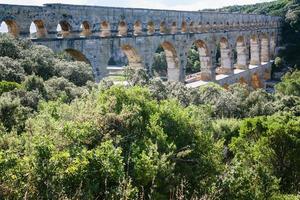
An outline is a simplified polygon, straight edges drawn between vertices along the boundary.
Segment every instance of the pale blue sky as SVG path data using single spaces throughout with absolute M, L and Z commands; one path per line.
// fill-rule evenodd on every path
M 207 8 L 218 8 L 230 5 L 235 5 L 240 4 L 238 5 L 257 3 L 271 1 L 273 0 L 60 0 L 62 1 L 54 0 L 0 0 L 0 4 L 2 3 L 7 4 L 11 4 L 34 5 L 41 5 L 45 3 L 60 3 L 73 4 L 92 5 L 107 6 L 128 7 L 151 8 L 165 9 L 188 10 L 197 10 Z

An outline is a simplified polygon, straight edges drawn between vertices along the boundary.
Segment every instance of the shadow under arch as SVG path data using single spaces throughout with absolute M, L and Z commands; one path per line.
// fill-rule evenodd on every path
M 100 24 L 100 37 L 107 37 L 111 36 L 111 32 L 110 23 L 106 21 L 102 21 Z
M 47 35 L 48 33 L 43 20 L 37 19 L 38 20 L 34 20 L 32 23 L 35 27 L 35 32 L 31 33 L 31 36 L 33 38 L 43 38 L 47 37 Z M 31 30 L 29 31 L 31 32 Z
M 255 74 L 252 74 L 251 79 L 251 85 L 254 89 L 258 89 L 263 87 L 263 85 L 259 76 L 257 73 L 253 73 Z
M 14 37 L 18 37 L 20 33 L 20 29 L 18 24 L 17 23 L 14 19 L 5 19 L 1 21 L 0 22 L 1 24 L 4 23 L 6 24 L 8 30 L 7 31 L 9 32 L 6 32 Z
M 240 77 L 239 82 L 238 83 L 242 85 L 248 85 L 248 83 L 244 77 Z
M 90 62 L 83 53 L 75 49 L 69 48 L 68 48 L 63 51 L 67 53 L 71 56 L 71 57 L 77 61 L 84 62 L 90 65 L 92 64 Z
M 165 41 L 160 44 L 163 49 L 164 52 L 166 57 L 167 69 L 167 79 L 170 81 L 179 81 L 180 70 L 179 67 L 179 60 L 177 56 L 177 52 L 175 48 L 172 43 L 168 41 Z
M 248 55 L 247 48 L 244 36 L 239 36 L 236 41 L 236 47 L 235 45 L 236 51 L 236 59 L 235 68 L 240 69 L 247 69 L 248 67 Z
M 126 22 L 123 20 L 119 22 L 118 29 L 118 36 L 127 36 L 128 31 L 128 27 Z
M 274 33 L 271 33 L 270 38 L 270 59 L 274 59 L 275 55 L 275 51 L 277 43 L 276 45 L 276 37 Z
M 232 65 L 231 54 L 232 53 L 230 48 L 228 39 L 224 37 L 221 37 L 219 44 L 220 52 L 220 67 L 216 69 L 216 73 L 219 74 L 231 74 L 233 71 Z
M 252 35 L 250 38 L 250 56 L 251 54 L 250 60 L 250 64 L 253 65 L 259 65 L 261 64 L 260 53 L 260 46 L 259 39 L 257 35 Z
M 213 79 L 212 68 L 213 68 L 212 61 L 211 53 L 209 48 L 204 40 L 196 40 L 194 43 L 196 46 L 198 50 L 199 55 L 199 59 L 201 67 L 200 69 L 201 71 L 200 79 L 204 81 L 210 81 Z
M 139 69 L 137 68 L 142 68 L 142 61 L 140 56 L 136 50 L 136 49 L 131 46 L 132 45 L 126 44 L 121 46 L 121 50 L 123 51 L 126 56 L 128 60 L 128 65 L 131 67 L 135 68 Z
M 92 34 L 91 27 L 90 23 L 87 21 L 83 21 L 80 28 L 81 28 L 82 32 L 81 30 L 80 36 L 83 37 L 87 37 L 91 35 Z
M 160 34 L 166 34 L 167 32 L 167 25 L 165 21 L 162 21 L 160 24 Z
M 71 35 L 71 26 L 69 22 L 65 20 L 63 20 L 59 22 L 57 29 L 58 33 L 57 37 L 63 37 L 61 38 L 67 37 Z
M 139 36 L 137 35 L 142 35 L 143 34 L 143 30 L 142 23 L 140 20 L 137 20 L 134 24 L 134 28 L 133 26 L 134 31 L 134 35 Z
M 264 72 L 264 80 L 270 80 L 271 78 L 271 69 L 265 69 Z
M 206 44 L 203 40 L 199 39 L 199 40 L 194 41 L 188 51 L 188 61 L 185 70 L 186 77 L 186 82 L 192 82 L 202 80 L 202 78 L 205 80 L 210 80 L 210 77 L 203 77 L 203 71 L 208 71 L 212 68 L 210 52 Z
M 150 35 L 154 34 L 155 32 L 155 25 L 153 21 L 149 21 L 147 24 L 147 34 Z
M 188 31 L 188 26 L 186 21 L 184 20 L 183 19 L 181 26 L 181 32 L 183 33 L 187 33 Z
M 264 32 L 261 36 L 260 44 L 261 50 L 261 62 L 269 62 L 269 58 L 270 60 L 269 56 L 270 52 L 269 54 L 269 38 L 267 34 L 265 33 Z

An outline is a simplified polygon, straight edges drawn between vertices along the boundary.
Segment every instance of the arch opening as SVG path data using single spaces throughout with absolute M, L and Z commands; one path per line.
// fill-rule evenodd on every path
M 18 25 L 15 20 L 10 19 L 6 19 L 8 20 L 5 20 L 1 22 L 0 31 L 2 33 L 7 33 L 15 37 L 18 37 L 20 32 L 19 26 Z
M 248 85 L 248 84 L 245 78 L 243 77 L 242 76 L 239 80 L 239 84 L 244 85 Z
M 258 89 L 263 87 L 261 80 L 258 74 L 256 73 L 254 73 L 251 77 L 251 84 L 254 89 Z
M 142 35 L 143 31 L 142 32 L 143 27 L 142 29 L 142 25 L 141 21 L 136 21 L 134 25 L 134 35 L 139 36 L 137 35 Z
M 211 58 L 210 53 L 207 46 L 205 42 L 201 40 L 196 40 L 193 44 L 191 48 L 189 49 L 188 54 L 188 60 L 186 68 L 186 82 L 192 82 L 202 80 L 210 80 L 211 78 L 210 76 L 208 77 L 203 76 L 206 74 L 206 76 L 210 74 L 212 66 Z
M 149 23 L 148 21 L 147 28 L 147 34 L 150 35 L 154 34 L 155 32 L 155 26 L 154 22 L 150 21 Z
M 270 58 L 269 57 L 269 39 L 267 35 L 265 34 L 263 34 L 261 38 L 261 62 L 269 62 Z
M 239 69 L 243 69 L 243 70 L 248 68 L 248 55 L 247 48 L 245 42 L 245 40 L 243 36 L 239 36 L 237 39 L 236 44 L 236 49 L 234 53 L 236 53 L 235 68 Z
M 160 27 L 160 34 L 166 34 L 167 32 L 166 22 L 162 21 L 164 22 L 161 22 Z
M 61 20 L 57 26 L 57 37 L 59 38 L 63 38 L 67 37 L 71 35 L 71 26 L 67 21 L 63 20 L 62 22 Z
M 193 33 L 198 31 L 196 31 L 195 23 L 193 22 L 191 22 L 189 26 L 189 32 Z
M 202 22 L 199 22 L 198 26 L 197 27 L 197 32 L 203 32 L 204 29 L 203 28 Z
M 128 29 L 127 25 L 125 21 L 121 21 L 118 26 L 118 36 L 127 36 Z
M 109 76 L 114 80 L 119 80 L 119 79 L 115 77 L 119 77 L 123 76 L 123 72 L 124 68 L 128 66 L 134 69 L 141 69 L 142 67 L 142 61 L 140 56 L 136 50 L 136 49 L 131 46 L 132 45 L 125 44 L 120 47 L 116 48 L 114 48 L 112 52 L 108 62 L 107 69 L 109 73 Z
M 188 31 L 187 23 L 184 21 L 183 20 L 181 27 L 181 32 L 183 33 L 187 33 Z
M 83 21 L 80 28 L 81 28 L 82 32 L 81 30 L 80 36 L 83 37 L 87 37 L 91 35 L 92 33 L 90 23 L 87 21 Z
M 111 36 L 111 30 L 110 25 L 107 21 L 103 21 L 102 23 L 101 21 L 100 28 L 100 37 L 107 37 Z
M 74 49 L 68 48 L 69 49 L 65 49 L 64 52 L 65 52 L 70 56 L 71 56 L 72 59 L 76 61 L 84 62 L 91 65 L 90 61 L 89 61 L 83 53 L 79 51 Z
M 261 64 L 260 51 L 260 45 L 258 37 L 256 35 L 252 35 L 254 36 L 251 36 L 250 41 L 250 56 L 251 54 L 250 60 L 250 64 L 253 65 L 259 65 Z
M 176 34 L 177 32 L 177 23 L 176 22 L 172 22 L 171 29 L 171 34 Z
M 172 44 L 173 43 L 167 42 L 162 42 L 156 51 L 154 59 L 154 62 L 152 66 L 152 72 L 155 76 L 159 76 L 162 80 L 177 81 L 179 81 L 180 72 L 179 65 L 179 59 L 178 59 L 176 50 Z
M 271 78 L 271 70 L 267 69 L 264 71 L 264 80 L 270 80 Z
M 43 21 L 41 20 L 35 20 L 31 23 L 30 28 L 30 37 L 33 38 L 45 38 L 47 35 L 47 31 Z
M 274 59 L 275 57 L 276 42 L 276 38 L 273 32 L 270 38 L 270 59 Z
M 231 57 L 232 52 L 231 51 L 228 40 L 224 37 L 223 36 L 220 40 L 219 45 L 217 45 L 217 48 L 221 48 L 220 49 L 220 55 L 219 59 L 217 54 L 216 57 L 218 59 L 217 62 L 220 63 L 220 67 L 216 69 L 216 73 L 219 74 L 231 74 L 233 73 L 233 69 Z M 217 50 L 218 53 L 218 49 Z

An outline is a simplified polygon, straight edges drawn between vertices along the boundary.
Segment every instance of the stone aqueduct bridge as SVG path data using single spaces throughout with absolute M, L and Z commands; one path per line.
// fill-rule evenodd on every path
M 56 52 L 66 51 L 79 60 L 87 61 L 92 65 L 95 76 L 98 80 L 107 75 L 107 64 L 115 49 L 121 49 L 127 57 L 130 65 L 139 68 L 145 68 L 151 71 L 151 67 L 154 61 L 154 54 L 160 45 L 165 51 L 168 68 L 168 79 L 172 81 L 184 81 L 188 51 L 194 43 L 198 49 L 202 71 L 189 79 L 198 81 L 194 87 L 205 81 L 215 81 L 222 85 L 231 84 L 235 82 L 251 83 L 255 87 L 263 87 L 263 80 L 270 78 L 270 61 L 274 56 L 275 48 L 279 41 L 280 35 L 281 18 L 262 15 L 193 11 L 181 11 L 127 8 L 84 6 L 58 4 L 46 4 L 42 6 L 24 6 L 0 4 L 0 21 L 6 22 L 10 33 L 15 36 L 30 37 L 29 28 L 32 22 L 35 24 L 37 32 L 32 40 L 36 43 L 48 46 Z M 217 45 L 220 45 L 221 59 L 221 66 L 217 66 Z M 61 27 L 61 31 L 57 32 L 58 23 Z M 233 51 L 237 52 L 235 57 Z

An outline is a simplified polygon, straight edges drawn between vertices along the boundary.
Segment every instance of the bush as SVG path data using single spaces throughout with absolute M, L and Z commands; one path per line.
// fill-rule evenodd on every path
M 70 102 L 76 98 L 81 96 L 88 91 L 84 89 L 79 87 L 76 87 L 73 83 L 62 77 L 53 77 L 45 82 L 45 86 L 47 93 L 47 99 L 50 100 L 57 100 L 58 98 L 62 98 L 63 102 L 69 103 Z
M 0 32 L 0 57 L 8 57 L 12 59 L 16 59 L 20 58 L 21 49 L 19 45 L 17 40 L 14 39 L 13 36 L 8 35 L 10 34 L 1 34 Z
M 18 98 L 14 98 L 9 94 L 8 93 L 1 96 L 0 97 L 0 122 L 8 133 L 14 129 L 19 133 L 23 131 L 25 126 L 25 122 L 27 118 L 27 116 L 31 114 L 30 113 L 26 108 L 22 106 L 19 99 Z
M 63 77 L 67 79 L 73 83 L 78 86 L 84 86 L 87 82 L 88 81 L 94 81 L 94 79 L 91 66 L 90 65 L 83 62 L 69 62 L 61 60 L 57 60 L 54 67 L 55 67 L 55 72 L 56 76 Z
M 1 95 L 6 92 L 12 91 L 12 90 L 21 88 L 21 85 L 15 82 L 13 82 L 1 81 L 0 84 L 0 95 Z
M 300 97 L 300 71 L 298 70 L 295 71 L 291 73 L 290 72 L 285 75 L 282 80 L 283 81 L 279 83 L 275 86 L 276 92 L 286 95 L 292 95 Z
M 12 59 L 8 57 L 0 57 L 0 81 L 5 81 L 21 83 L 25 78 L 25 74 L 24 70 L 21 66 L 19 62 Z

